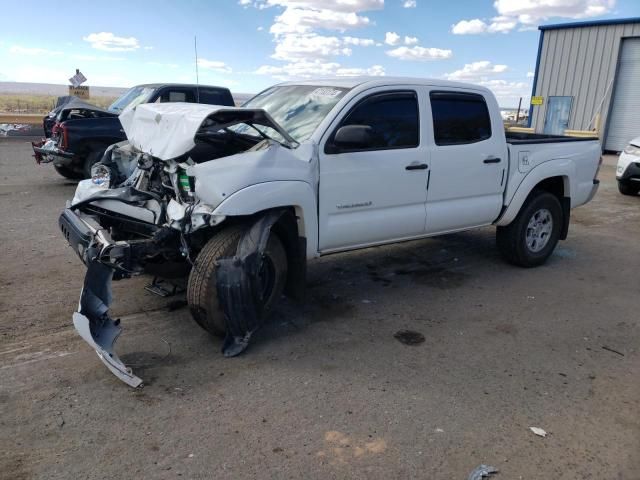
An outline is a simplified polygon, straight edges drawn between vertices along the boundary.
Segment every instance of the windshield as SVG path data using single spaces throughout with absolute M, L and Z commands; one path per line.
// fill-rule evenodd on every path
M 304 85 L 274 86 L 258 94 L 242 106 L 249 108 L 262 108 L 292 137 L 298 142 L 305 141 L 310 137 L 321 122 L 349 89 L 348 88 Z M 282 137 L 271 128 L 260 126 L 255 126 L 268 135 L 280 141 Z M 252 134 L 251 129 L 246 125 L 241 125 L 233 129 L 240 133 Z
M 150 87 L 137 86 L 130 89 L 112 103 L 108 108 L 109 111 L 119 113 L 129 106 L 135 106 L 142 103 L 146 103 L 154 92 L 154 89 Z

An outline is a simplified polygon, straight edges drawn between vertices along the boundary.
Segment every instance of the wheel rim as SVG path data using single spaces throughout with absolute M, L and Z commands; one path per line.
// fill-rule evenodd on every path
M 532 216 L 528 224 L 526 232 L 526 241 L 527 247 L 531 252 L 535 253 L 539 252 L 545 248 L 549 241 L 553 230 L 553 218 L 551 212 L 547 209 L 538 209 Z

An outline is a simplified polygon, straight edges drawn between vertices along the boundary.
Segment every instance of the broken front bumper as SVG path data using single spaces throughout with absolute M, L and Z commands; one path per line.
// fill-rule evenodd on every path
M 108 232 L 90 217 L 79 214 L 68 208 L 60 215 L 59 224 L 63 235 L 82 260 L 88 266 L 81 294 L 78 311 L 73 314 L 74 327 L 80 335 L 96 352 L 99 358 L 115 376 L 132 387 L 136 388 L 142 385 L 142 380 L 133 374 L 130 368 L 126 367 L 114 351 L 115 343 L 122 330 L 119 320 L 112 319 L 109 314 L 109 308 L 112 301 L 111 284 L 115 271 L 121 276 L 128 276 L 136 272 L 132 269 L 136 263 L 135 250 L 128 242 L 117 242 L 112 240 Z
M 45 163 L 50 163 L 56 161 L 56 164 L 63 165 L 68 164 L 75 154 L 65 151 L 59 148 L 55 140 L 53 139 L 44 139 L 39 142 L 32 142 L 32 147 L 35 159 L 38 164 Z

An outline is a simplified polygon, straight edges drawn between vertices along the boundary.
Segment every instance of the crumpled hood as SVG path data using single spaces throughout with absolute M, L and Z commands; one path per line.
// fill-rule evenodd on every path
M 630 144 L 636 146 L 636 147 L 640 147 L 640 137 L 636 137 L 630 141 Z
M 121 123 L 129 141 L 136 149 L 162 160 L 167 160 L 179 157 L 195 147 L 195 136 L 207 119 L 211 119 L 222 128 L 227 127 L 240 123 L 252 123 L 269 127 L 274 129 L 288 141 L 295 143 L 285 130 L 276 123 L 264 109 L 254 109 L 177 102 L 160 104 L 142 104 L 125 110 L 119 117 Z

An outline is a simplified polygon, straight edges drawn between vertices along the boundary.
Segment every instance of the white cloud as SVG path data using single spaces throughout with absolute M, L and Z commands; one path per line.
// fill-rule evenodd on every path
M 395 49 L 386 51 L 387 55 L 401 60 L 422 61 L 426 61 L 444 59 L 450 58 L 452 55 L 452 50 L 433 48 L 427 48 L 419 46 L 410 47 L 402 46 Z
M 42 48 L 32 47 L 25 47 L 17 45 L 14 45 L 9 48 L 9 52 L 13 54 L 22 55 L 34 56 L 47 55 L 52 55 L 56 56 L 63 55 L 63 52 L 59 51 L 54 51 Z
M 508 68 L 506 65 L 495 65 L 488 61 L 479 61 L 474 63 L 465 64 L 463 68 L 455 71 L 449 74 L 445 74 L 445 79 L 457 81 L 476 82 L 480 82 L 487 79 L 488 77 L 505 72 Z
M 261 75 L 268 75 L 283 80 L 317 77 L 340 76 L 356 76 L 367 75 L 378 76 L 386 74 L 383 66 L 378 65 L 374 65 L 368 68 L 354 68 L 344 67 L 336 62 L 324 62 L 319 59 L 314 61 L 299 61 L 279 66 L 269 65 L 264 65 L 258 68 L 254 73 Z
M 345 32 L 373 25 L 373 21 L 363 13 L 372 10 L 384 8 L 384 0 L 239 0 L 242 6 L 251 6 L 258 9 L 277 7 L 283 8 L 276 15 L 269 29 L 275 45 L 272 58 L 286 63 L 279 65 L 262 65 L 254 73 L 262 75 L 269 75 L 279 79 L 290 78 L 306 78 L 314 76 L 379 75 L 384 73 L 384 68 L 379 65 L 363 68 L 346 66 L 335 60 L 335 57 L 343 57 L 352 55 L 352 47 L 369 47 L 377 44 L 373 39 L 346 35 Z M 326 32 L 339 32 L 344 35 L 332 35 Z
M 342 38 L 343 42 L 347 45 L 362 46 L 371 46 L 375 45 L 375 41 L 372 39 L 346 36 Z
M 504 16 L 498 16 L 493 18 L 491 23 L 486 30 L 491 33 L 507 33 L 515 28 L 517 24 L 516 20 L 512 18 Z
M 341 12 L 347 12 L 362 11 L 382 9 L 384 6 L 384 0 L 257 0 L 255 3 L 256 7 L 260 9 L 260 4 L 267 6 L 272 6 L 277 5 L 287 7 L 317 9 L 324 9 Z
M 494 5 L 499 15 L 510 17 L 516 17 L 521 23 L 532 24 L 554 17 L 571 18 L 575 19 L 600 16 L 610 12 L 615 7 L 616 0 L 541 0 L 495 0 Z
M 257 26 L 257 31 L 263 31 L 264 29 L 264 27 L 263 26 L 259 26 L 258 28 Z
M 417 0 L 405 0 L 403 3 L 403 8 L 416 8 L 417 6 Z
M 478 34 L 486 32 L 487 28 L 487 24 L 483 21 L 479 19 L 474 19 L 470 20 L 462 20 L 456 24 L 452 25 L 452 29 L 451 30 L 453 34 L 457 35 Z
M 385 43 L 388 45 L 393 46 L 398 45 L 401 37 L 397 33 L 393 32 L 386 32 L 385 37 Z
M 527 71 L 526 77 L 529 78 L 533 78 L 534 76 L 534 72 L 529 71 L 528 73 Z
M 404 44 L 407 45 L 414 45 L 418 43 L 418 38 L 416 37 L 405 36 L 404 39 Z
M 97 33 L 92 33 L 85 37 L 83 37 L 83 40 L 89 42 L 93 48 L 106 51 L 132 51 L 140 48 L 139 41 L 134 37 L 119 37 L 110 32 L 101 32 Z
M 153 50 L 154 47 L 152 46 L 144 46 L 143 49 L 146 50 Z
M 497 98 L 499 105 L 509 107 L 517 106 L 519 98 L 523 97 L 523 105 L 528 105 L 531 92 L 531 84 L 524 82 L 513 82 L 500 79 L 481 81 L 480 85 L 484 86 L 490 89 Z
M 289 33 L 309 33 L 316 29 L 320 29 L 335 30 L 343 32 L 349 29 L 357 28 L 367 26 L 371 24 L 370 18 L 351 12 L 330 10 L 326 8 L 317 9 L 303 8 L 287 7 L 282 14 L 275 18 L 275 23 L 270 27 L 270 32 L 276 36 L 283 35 Z
M 351 55 L 351 49 L 343 46 L 342 40 L 334 36 L 324 36 L 313 34 L 287 34 L 279 39 L 276 45 L 275 52 L 272 56 L 274 59 L 286 61 L 309 60 L 338 55 Z
M 462 20 L 452 26 L 452 33 L 459 35 L 489 33 L 508 33 L 520 25 L 519 31 L 535 30 L 537 25 L 551 18 L 565 18 L 578 19 L 599 16 L 609 13 L 615 6 L 616 0 L 495 0 L 493 5 L 499 15 L 492 18 L 490 22 L 480 19 Z
M 216 61 L 208 60 L 203 58 L 199 58 L 197 63 L 199 67 L 210 70 L 222 73 L 231 73 L 233 69 L 221 61 Z

